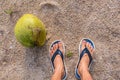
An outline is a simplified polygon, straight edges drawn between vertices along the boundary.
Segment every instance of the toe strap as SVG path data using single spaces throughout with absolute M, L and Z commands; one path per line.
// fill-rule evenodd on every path
M 59 55 L 60 55 L 63 61 L 63 54 L 62 53 L 58 48 L 53 55 L 51 59 L 53 66 L 54 68 L 54 61 L 56 56 Z
M 78 68 L 80 62 L 84 54 L 88 54 L 89 59 L 90 61 L 89 62 L 89 66 L 92 60 L 92 57 L 88 49 L 86 48 L 81 52 L 79 61 L 77 67 Z
M 86 48 L 81 52 L 80 56 L 80 60 L 81 60 L 84 54 L 87 53 L 90 61 L 89 64 L 89 66 L 92 60 L 92 57 L 88 49 Z
M 53 55 L 51 59 L 53 67 L 54 68 L 55 68 L 54 65 L 54 61 L 56 56 L 58 55 L 62 56 L 61 57 L 64 64 L 63 58 L 63 54 L 58 48 Z M 62 79 L 63 80 L 65 80 L 67 76 L 66 74 L 66 70 Z M 64 69 L 65 71 L 65 66 Z

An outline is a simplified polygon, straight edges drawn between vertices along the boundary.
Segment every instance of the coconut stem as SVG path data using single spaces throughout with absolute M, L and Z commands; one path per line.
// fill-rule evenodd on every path
M 33 36 L 35 40 L 34 45 L 39 45 L 39 44 L 38 40 L 40 36 L 41 30 L 40 28 L 34 28 L 33 31 Z

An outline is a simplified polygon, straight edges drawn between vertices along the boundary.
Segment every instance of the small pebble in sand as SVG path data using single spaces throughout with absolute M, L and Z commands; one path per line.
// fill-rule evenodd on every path
M 12 46 L 8 47 L 11 49 L 14 47 Z

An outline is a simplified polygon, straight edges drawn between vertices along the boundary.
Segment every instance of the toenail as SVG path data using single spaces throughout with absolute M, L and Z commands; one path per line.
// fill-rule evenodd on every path
M 87 41 L 83 40 L 84 43 Z

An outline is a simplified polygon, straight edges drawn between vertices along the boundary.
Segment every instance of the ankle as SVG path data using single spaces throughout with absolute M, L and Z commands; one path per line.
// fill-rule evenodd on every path
M 89 70 L 82 70 L 80 73 L 81 79 L 84 80 L 93 80 L 91 75 L 90 74 Z
M 62 79 L 62 75 L 59 73 L 55 71 L 54 70 L 54 74 L 52 76 L 51 80 L 61 80 Z
M 82 57 L 80 64 L 79 62 L 78 70 L 79 74 L 83 74 L 84 72 L 88 72 L 89 71 L 88 68 L 89 63 L 89 59 L 87 54 L 84 54 L 83 59 Z
M 81 77 L 82 80 L 89 80 L 87 79 L 92 80 L 92 78 L 89 72 L 89 67 L 88 69 L 89 62 L 89 58 L 87 54 L 84 54 L 83 58 L 82 58 L 80 63 L 79 64 L 78 68 L 78 72 Z
M 53 77 L 56 78 L 55 80 L 59 79 L 57 80 L 61 80 L 63 75 L 63 74 L 62 70 L 56 69 L 54 71 Z
M 84 72 L 88 72 L 89 71 L 87 66 L 84 64 L 81 65 L 81 63 L 78 68 L 78 72 L 80 75 L 84 73 Z
M 84 67 L 85 66 L 81 66 L 79 70 L 78 71 L 79 75 L 80 75 L 82 80 L 93 80 L 90 74 L 89 69 Z
M 61 65 L 59 65 L 56 69 L 55 67 L 54 74 L 55 74 L 59 75 L 61 78 L 64 74 L 64 67 Z

